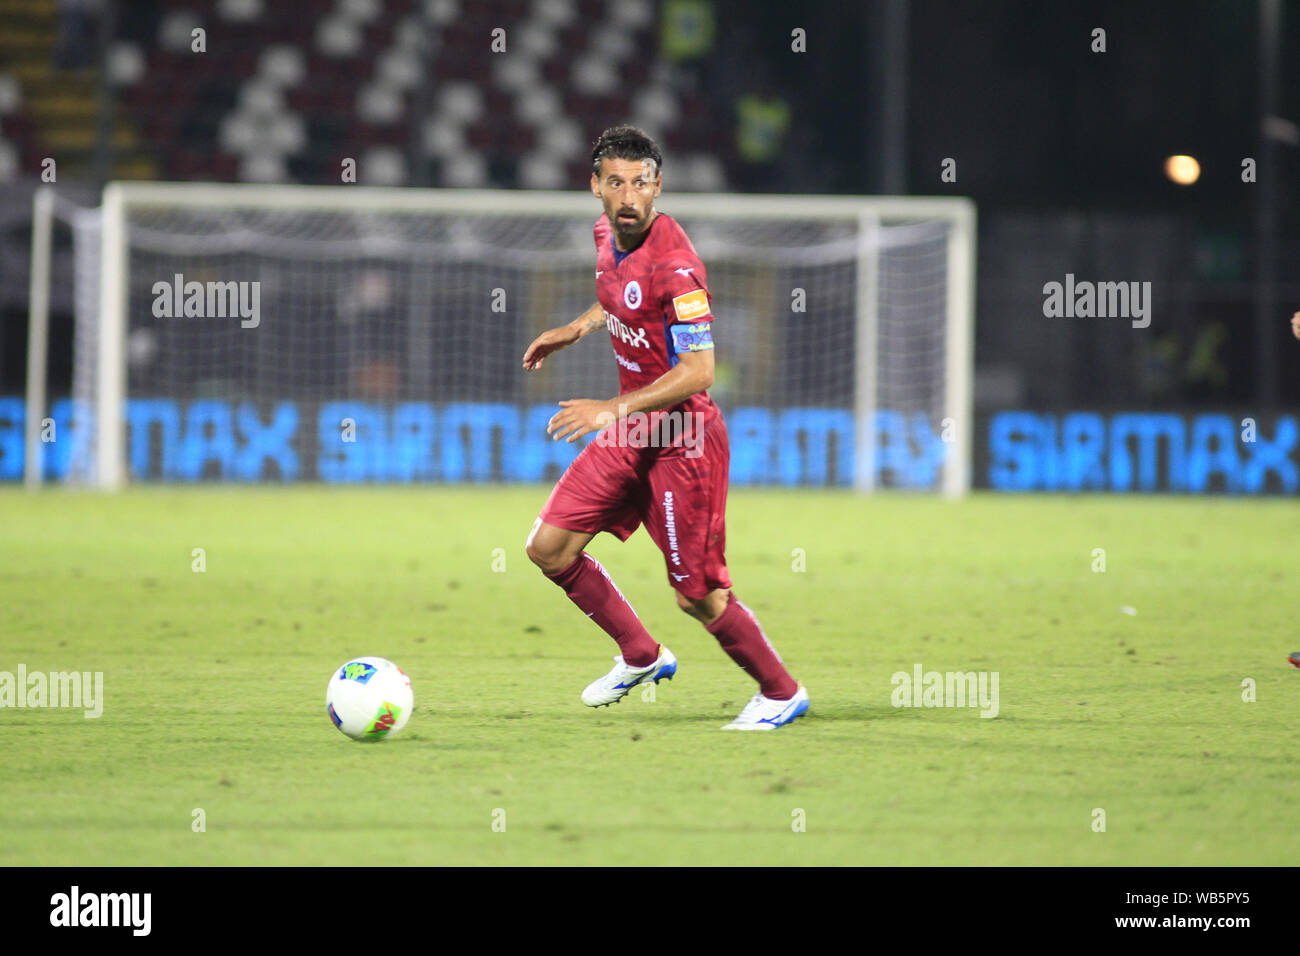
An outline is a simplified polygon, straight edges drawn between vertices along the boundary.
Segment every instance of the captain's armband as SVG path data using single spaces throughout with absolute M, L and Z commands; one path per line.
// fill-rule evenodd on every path
M 690 324 L 674 324 L 670 326 L 670 331 L 674 350 L 678 353 L 706 351 L 714 348 L 711 332 L 711 322 Z

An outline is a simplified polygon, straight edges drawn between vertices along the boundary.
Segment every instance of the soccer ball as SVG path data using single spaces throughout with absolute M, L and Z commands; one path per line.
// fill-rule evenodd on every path
M 407 724 L 413 705 L 413 695 L 409 678 L 391 661 L 377 657 L 360 657 L 349 661 L 335 672 L 328 684 L 326 701 L 329 715 L 337 728 L 353 740 L 381 740 L 396 734 Z

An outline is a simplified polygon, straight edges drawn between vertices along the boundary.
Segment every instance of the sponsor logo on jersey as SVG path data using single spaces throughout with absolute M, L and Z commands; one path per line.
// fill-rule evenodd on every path
M 678 551 L 678 545 L 675 515 L 674 497 L 671 491 L 665 490 L 663 498 L 666 530 L 671 552 L 670 559 L 674 565 L 680 566 L 681 562 Z
M 615 352 L 616 361 L 622 366 L 630 371 L 638 373 L 642 372 L 642 368 L 638 362 L 630 360 Z
M 613 337 L 634 347 L 643 348 L 650 348 L 647 338 L 645 328 L 640 328 L 634 331 L 615 316 L 605 311 L 607 329 Z
M 670 326 L 673 347 L 677 353 L 712 350 L 714 346 L 711 336 L 711 323 L 699 323 L 694 325 L 676 324 Z
M 640 285 L 636 280 L 632 280 L 625 286 L 624 293 L 624 297 L 625 305 L 631 309 L 636 309 L 640 307 L 642 300 L 642 291 Z
M 702 288 L 675 297 L 672 301 L 677 318 L 684 322 L 689 322 L 709 313 L 709 304 L 707 294 Z

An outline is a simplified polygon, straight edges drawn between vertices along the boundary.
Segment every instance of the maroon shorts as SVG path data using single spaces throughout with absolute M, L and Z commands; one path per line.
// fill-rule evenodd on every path
M 732 587 L 725 561 L 725 513 L 729 465 L 729 445 L 724 420 L 717 414 L 709 424 L 694 458 L 684 449 L 631 448 L 594 440 L 582 451 L 558 481 L 540 514 L 540 520 L 557 528 L 586 533 L 610 532 L 625 542 L 642 523 L 664 556 L 671 586 L 688 598 L 699 599 L 714 590 Z

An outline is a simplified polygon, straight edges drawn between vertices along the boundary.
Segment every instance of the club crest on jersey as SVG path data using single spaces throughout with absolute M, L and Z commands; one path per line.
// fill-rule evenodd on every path
M 625 286 L 624 293 L 624 297 L 625 305 L 631 309 L 636 309 L 640 307 L 642 300 L 642 291 L 640 285 L 636 280 L 632 280 Z

